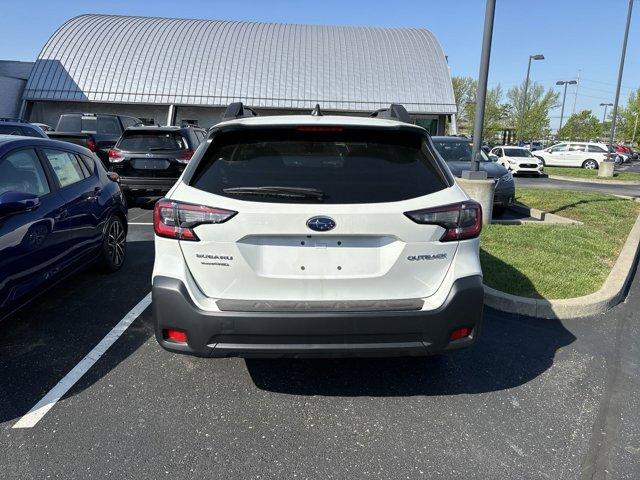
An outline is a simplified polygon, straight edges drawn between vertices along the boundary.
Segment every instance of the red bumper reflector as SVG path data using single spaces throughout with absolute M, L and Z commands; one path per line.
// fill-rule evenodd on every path
M 472 330 L 472 328 L 468 327 L 462 327 L 452 331 L 450 335 L 450 340 L 452 341 L 461 339 L 467 337 L 471 334 Z
M 187 333 L 181 330 L 171 329 L 166 329 L 162 332 L 164 333 L 163 337 L 167 340 L 180 343 L 187 343 Z

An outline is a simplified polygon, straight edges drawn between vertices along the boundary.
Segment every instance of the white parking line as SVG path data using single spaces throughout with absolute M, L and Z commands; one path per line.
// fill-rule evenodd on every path
M 151 293 L 149 293 L 135 306 L 120 321 L 77 365 L 46 394 L 33 408 L 14 424 L 12 428 L 31 428 L 37 424 L 44 416 L 57 402 L 97 361 L 126 330 L 131 324 L 151 303 Z

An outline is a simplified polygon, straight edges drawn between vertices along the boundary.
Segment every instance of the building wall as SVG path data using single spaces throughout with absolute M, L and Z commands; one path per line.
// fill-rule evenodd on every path
M 0 76 L 0 117 L 5 117 L 18 118 L 20 110 L 22 93 L 26 84 L 26 80 L 23 80 L 4 76 Z
M 18 117 L 20 112 L 22 95 L 30 73 L 33 66 L 33 62 L 5 61 L 0 61 L 0 117 Z
M 75 113 L 80 112 L 117 114 L 134 116 L 161 125 L 167 125 L 169 105 L 124 104 L 89 102 L 41 101 L 33 102 L 27 121 L 46 123 L 55 128 L 60 116 L 65 113 Z M 225 108 L 221 107 L 176 106 L 175 124 L 180 125 L 189 121 L 196 121 L 199 127 L 208 128 L 220 122 L 222 118 Z M 438 122 L 429 130 L 433 134 L 443 135 L 445 130 L 445 121 L 446 115 L 415 115 L 413 120 L 420 119 L 417 123 L 421 124 L 433 121 Z M 262 116 L 311 113 L 309 109 L 272 109 L 256 108 L 257 112 Z M 342 115 L 367 116 L 370 112 L 361 112 L 333 111 L 328 113 Z

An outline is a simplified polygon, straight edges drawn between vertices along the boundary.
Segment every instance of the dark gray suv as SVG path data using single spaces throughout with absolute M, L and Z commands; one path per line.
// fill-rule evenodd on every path
M 166 193 L 180 176 L 189 162 L 198 145 L 206 138 L 206 130 L 189 126 L 185 127 L 169 126 L 164 127 L 150 126 L 127 128 L 114 147 L 109 152 L 109 158 L 110 170 L 117 173 L 120 177 L 121 188 L 130 197 L 145 195 L 153 195 Z
M 440 155 L 445 161 L 454 176 L 460 177 L 463 170 L 469 170 L 471 166 L 472 148 L 469 139 L 460 137 L 438 136 L 433 136 L 432 140 L 436 149 Z M 500 214 L 513 203 L 515 195 L 515 184 L 512 173 L 502 166 L 494 162 L 481 150 L 482 161 L 480 163 L 480 169 L 487 172 L 488 178 L 492 178 L 496 183 L 494 197 L 494 209 L 496 214 Z

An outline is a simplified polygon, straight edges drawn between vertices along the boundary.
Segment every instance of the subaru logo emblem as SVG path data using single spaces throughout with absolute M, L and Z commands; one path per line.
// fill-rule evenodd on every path
M 312 230 L 322 232 L 332 230 L 336 225 L 335 221 L 329 217 L 317 216 L 318 217 L 313 217 L 307 221 L 306 226 Z

